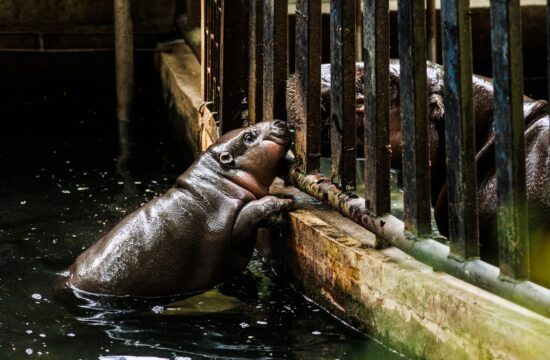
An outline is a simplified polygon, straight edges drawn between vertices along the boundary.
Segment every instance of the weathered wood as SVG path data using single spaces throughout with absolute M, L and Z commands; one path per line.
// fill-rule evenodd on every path
M 249 22 L 250 30 L 250 44 L 249 52 L 250 56 L 248 104 L 249 118 L 250 126 L 262 120 L 263 112 L 263 25 L 263 0 L 250 0 L 250 18 Z
M 496 168 L 498 204 L 497 213 L 499 248 L 499 264 L 502 276 L 525 280 L 529 275 L 529 258 L 525 170 L 523 103 L 523 76 L 521 26 L 521 10 L 519 0 L 491 0 L 491 31 L 494 93 L 494 113 Z
M 296 4 L 296 53 L 295 57 L 296 105 L 295 136 L 296 164 L 303 173 L 317 172 L 320 168 L 321 146 L 320 142 L 321 138 L 320 72 L 321 64 L 321 0 L 298 0 Z
M 389 213 L 391 209 L 390 192 L 390 163 L 391 149 L 389 143 L 389 9 L 387 0 L 365 0 L 363 13 L 364 65 L 364 104 L 365 108 L 364 119 L 365 189 L 365 200 L 368 211 L 375 216 Z
M 264 0 L 264 56 L 263 79 L 263 119 L 267 120 L 276 118 L 285 120 L 285 86 L 288 73 L 288 2 L 279 0 Z
M 425 41 L 426 37 L 424 1 L 407 1 L 399 3 L 398 13 L 399 35 L 399 52 L 401 73 L 400 92 L 403 142 L 404 216 L 406 230 L 420 237 L 431 233 L 430 173 L 429 164 L 429 143 L 427 109 L 426 46 Z
M 342 189 L 351 189 L 356 187 L 356 131 L 355 108 L 355 1 L 333 0 L 329 3 L 331 7 L 330 22 L 331 72 L 331 140 L 332 162 L 332 176 L 334 180 L 339 179 Z
M 220 86 L 219 90 L 220 94 L 219 121 L 221 121 L 222 131 L 224 133 L 236 128 L 242 127 L 243 123 L 241 116 L 243 103 L 248 94 L 249 54 L 249 1 L 245 0 L 217 0 L 221 2 L 221 26 L 220 57 L 215 57 L 211 60 L 220 64 L 219 80 Z
M 467 259 L 479 256 L 476 178 L 475 145 L 475 122 L 473 109 L 472 88 L 472 61 L 471 28 L 469 13 L 469 0 L 444 0 L 441 5 L 445 75 L 445 122 L 447 165 L 447 174 L 449 194 L 449 236 L 451 253 L 462 259 Z

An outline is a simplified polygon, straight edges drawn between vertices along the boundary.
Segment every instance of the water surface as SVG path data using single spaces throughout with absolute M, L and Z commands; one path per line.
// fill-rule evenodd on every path
M 89 297 L 78 306 L 64 304 L 54 299 L 52 284 L 58 273 L 67 267 L 81 251 L 92 244 L 124 214 L 166 190 L 184 168 L 166 159 L 167 138 L 142 123 L 149 142 L 139 140 L 130 183 L 125 183 L 117 170 L 116 124 L 110 115 L 111 105 L 47 104 L 3 107 L 8 118 L 0 130 L 0 359 L 117 359 L 139 357 L 178 359 L 222 358 L 243 359 L 392 359 L 400 356 L 345 325 L 285 285 L 277 281 L 261 259 L 255 258 L 243 275 L 201 298 L 170 306 L 166 304 L 182 299 L 135 300 L 111 302 Z

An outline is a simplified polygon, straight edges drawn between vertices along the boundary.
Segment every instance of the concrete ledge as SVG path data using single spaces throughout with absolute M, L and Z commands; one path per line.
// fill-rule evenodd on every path
M 162 45 L 163 51 L 157 55 L 156 62 L 162 84 L 163 97 L 165 108 L 165 114 L 175 130 L 175 135 L 185 148 L 184 158 L 190 163 L 201 150 L 200 145 L 200 107 L 203 102 L 200 79 L 201 70 L 199 62 L 189 47 L 182 41 Z
M 390 248 L 380 251 L 370 248 L 374 243 L 374 235 L 332 210 L 310 207 L 289 213 L 290 226 L 288 239 L 273 239 L 272 246 L 281 248 L 270 253 L 281 257 L 286 276 L 299 290 L 337 316 L 395 349 L 409 356 L 430 359 L 452 358 L 457 359 L 544 359 L 548 357 L 550 338 L 550 319 L 533 312 L 444 273 L 435 272 L 429 267 L 415 260 L 397 248 Z M 272 188 L 274 193 L 291 194 L 295 197 L 309 198 L 294 188 L 284 187 L 279 184 Z

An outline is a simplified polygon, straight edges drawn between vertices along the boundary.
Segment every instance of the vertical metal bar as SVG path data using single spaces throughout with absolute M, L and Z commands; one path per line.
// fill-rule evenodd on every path
M 296 73 L 296 103 L 297 117 L 295 121 L 295 141 L 297 165 L 300 171 L 304 173 L 317 172 L 320 168 L 321 147 L 320 143 L 321 137 L 320 93 L 321 43 L 321 0 L 297 0 L 296 7 L 296 53 L 295 57 Z
M 243 124 L 241 111 L 243 102 L 248 94 L 249 56 L 249 0 L 217 0 L 221 2 L 221 19 L 220 64 L 220 76 L 219 80 L 220 92 L 219 120 L 221 121 L 222 131 L 224 133 L 233 129 L 242 127 Z
M 288 75 L 288 1 L 276 0 L 264 0 L 264 57 L 263 80 L 264 91 L 263 92 L 263 107 L 264 119 L 285 118 L 285 86 Z
M 208 34 L 207 15 L 207 2 L 210 0 L 201 0 L 200 18 L 201 36 L 201 60 L 201 90 L 203 99 L 207 99 L 206 94 L 206 90 L 207 56 L 206 54 Z
M 475 150 L 475 124 L 472 95 L 472 58 L 470 8 L 469 0 L 443 0 L 441 4 L 442 26 L 445 75 L 445 122 L 447 165 L 447 173 L 449 197 L 449 235 L 451 254 L 466 259 L 479 256 L 477 209 L 476 173 Z
M 548 0 L 547 3 L 547 12 L 546 21 L 547 31 L 546 35 L 547 55 L 547 84 L 548 82 L 547 91 L 548 91 L 547 95 L 547 99 L 550 99 L 550 0 Z
M 437 58 L 437 19 L 436 0 L 427 0 L 428 27 L 428 60 L 433 61 L 431 62 L 436 62 Z M 444 0 L 441 1 L 442 4 Z
M 427 108 L 426 48 L 425 40 L 426 36 L 424 1 L 405 1 L 399 3 L 398 13 L 399 31 L 399 49 L 401 82 L 400 87 L 401 113 L 403 140 L 403 161 L 404 211 L 405 229 L 420 237 L 431 233 L 430 175 L 429 170 L 429 146 Z
M 525 171 L 523 104 L 523 79 L 521 25 L 521 9 L 519 0 L 491 0 L 491 31 L 494 89 L 494 112 L 496 167 L 498 203 L 497 214 L 499 249 L 499 265 L 502 276 L 518 279 L 529 278 L 529 258 Z
M 364 99 L 365 111 L 364 118 L 365 190 L 366 209 L 376 217 L 390 212 L 390 160 L 391 150 L 389 146 L 389 2 L 385 0 L 365 0 L 363 13 L 364 65 Z
M 331 126 L 332 174 L 333 179 L 339 177 L 342 189 L 355 188 L 356 181 L 356 131 L 355 106 L 355 1 L 337 0 L 331 0 L 330 28 L 331 35 L 330 39 L 331 53 Z
M 250 56 L 249 85 L 249 95 L 248 99 L 249 111 L 250 125 L 262 121 L 263 111 L 263 24 L 263 0 L 250 0 L 250 47 L 249 52 Z
M 117 117 L 120 122 L 131 123 L 134 95 L 134 53 L 133 30 L 133 24 L 131 16 L 130 0 L 115 0 L 114 5 L 115 50 L 116 76 L 117 110 Z
M 363 0 L 355 0 L 356 4 L 355 31 L 355 49 L 356 61 L 362 61 L 363 59 L 363 19 L 362 6 Z

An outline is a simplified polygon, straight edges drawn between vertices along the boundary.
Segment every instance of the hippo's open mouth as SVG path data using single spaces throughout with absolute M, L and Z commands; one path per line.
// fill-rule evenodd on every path
M 271 123 L 269 136 L 266 138 L 286 148 L 290 147 L 291 138 L 289 129 L 286 123 L 280 120 L 276 120 Z

